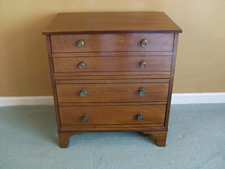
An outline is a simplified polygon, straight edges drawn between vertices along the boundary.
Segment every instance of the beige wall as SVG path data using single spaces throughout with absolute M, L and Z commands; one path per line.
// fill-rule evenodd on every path
M 41 33 L 44 27 L 47 25 L 57 12 L 78 11 L 132 11 L 145 10 L 145 11 L 156 10 L 164 11 L 170 16 L 183 28 L 184 32 L 181 36 L 178 52 L 176 76 L 175 81 L 175 92 L 225 92 L 225 0 L 129 0 L 32 0 L 0 0 L 0 78 L 0 96 L 9 96 L 50 95 L 51 91 L 48 74 L 47 57 L 45 46 L 45 40 Z

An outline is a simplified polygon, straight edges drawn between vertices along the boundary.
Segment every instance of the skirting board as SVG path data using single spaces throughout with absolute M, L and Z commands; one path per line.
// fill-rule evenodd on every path
M 174 93 L 172 96 L 172 104 L 201 104 L 220 103 L 225 103 L 225 93 Z M 53 105 L 53 97 L 51 96 L 25 96 L 21 97 L 0 97 L 0 107 L 9 106 L 29 105 Z

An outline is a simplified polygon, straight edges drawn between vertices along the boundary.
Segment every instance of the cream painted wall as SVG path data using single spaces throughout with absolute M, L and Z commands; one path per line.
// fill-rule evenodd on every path
M 175 92 L 225 92 L 225 1 L 223 0 L 167 0 L 40 0 L 36 1 L 28 0 L 0 0 L 0 74 L 1 78 L 0 83 L 0 96 L 9 96 L 50 95 L 51 91 L 48 73 L 47 56 L 45 45 L 45 40 L 41 33 L 44 28 L 51 20 L 57 12 L 88 11 L 165 11 L 182 28 L 184 32 L 180 37 L 180 42 L 178 51 L 176 77 L 175 78 Z

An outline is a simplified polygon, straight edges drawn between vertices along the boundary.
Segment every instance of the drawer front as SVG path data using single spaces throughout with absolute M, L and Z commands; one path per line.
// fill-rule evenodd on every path
M 70 102 L 86 103 L 88 102 L 92 103 L 97 102 L 101 103 L 102 102 L 124 103 L 129 102 L 147 102 L 162 101 L 162 102 L 167 100 L 168 92 L 168 83 L 141 83 L 135 82 L 137 83 L 112 83 L 90 84 L 57 84 L 57 92 L 59 104 Z
M 65 72 L 67 73 L 72 72 L 126 72 L 144 72 L 148 71 L 153 72 L 168 72 L 170 71 L 171 61 L 171 56 L 160 56 L 130 57 L 126 56 L 122 57 L 109 57 L 105 56 L 107 57 L 88 57 L 58 58 L 54 58 L 54 69 L 56 73 Z
M 123 106 L 117 105 L 119 106 L 83 106 L 65 107 L 61 107 L 59 108 L 61 123 L 64 125 L 85 124 L 85 125 L 92 124 L 144 124 L 149 123 L 147 124 L 163 125 L 165 119 L 166 105 L 150 105 L 130 106 L 123 105 Z
M 53 35 L 51 36 L 52 46 L 53 53 L 62 52 L 100 52 L 107 51 L 105 52 L 116 51 L 172 51 L 173 47 L 173 43 L 174 35 L 173 33 L 120 33 L 116 34 L 75 34 Z

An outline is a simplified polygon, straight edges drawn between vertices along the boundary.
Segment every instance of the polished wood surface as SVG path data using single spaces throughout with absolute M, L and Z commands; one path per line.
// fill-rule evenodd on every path
M 108 56 L 115 57 L 133 56 L 143 56 L 141 57 L 150 56 L 170 56 L 174 54 L 174 52 L 172 52 L 176 49 L 174 47 L 172 51 L 147 51 L 149 52 L 141 51 L 121 51 L 103 52 L 104 51 L 98 52 L 75 52 L 77 53 L 71 52 L 73 53 L 69 52 L 51 53 L 53 54 L 49 56 L 55 58 L 60 57 L 58 58 L 65 57 L 110 57 Z M 175 43 L 174 44 L 175 46 Z
M 167 100 L 168 90 L 168 83 L 141 83 L 135 82 L 137 83 L 125 83 L 121 84 L 117 83 L 107 84 L 97 84 L 99 83 L 93 84 L 57 84 L 57 88 L 58 98 L 59 104 L 63 104 L 65 102 L 77 102 L 81 103 L 90 102 L 97 102 L 95 103 L 102 102 L 148 102 L 165 101 Z M 143 97 L 139 95 L 139 91 L 142 87 L 145 93 Z M 87 92 L 87 96 L 80 96 L 80 93 L 82 90 Z
M 78 34 L 56 35 L 51 35 L 52 47 L 53 53 L 66 52 L 101 52 L 108 51 L 106 52 L 115 51 L 159 51 L 164 52 L 173 50 L 173 39 L 174 33 L 116 33 L 118 34 L 113 33 L 107 34 Z M 78 40 L 83 40 L 85 44 L 83 47 L 78 47 L 76 43 L 80 41 Z M 143 40 L 147 40 L 145 46 L 141 46 Z
M 52 22 L 45 30 L 43 33 L 46 34 L 78 33 L 83 32 L 81 33 L 88 32 L 183 32 L 164 12 L 79 12 L 73 13 L 59 13 Z
M 57 121 L 59 137 L 59 146 L 64 148 L 68 146 L 70 137 L 74 134 L 87 131 L 135 131 L 143 133 L 152 138 L 155 143 L 160 146 L 166 145 L 170 107 L 175 69 L 176 52 L 178 40 L 178 34 L 181 30 L 168 16 L 161 12 L 120 12 L 116 13 L 112 12 L 102 13 L 71 13 L 59 14 L 50 26 L 43 32 L 47 38 L 49 62 L 57 117 Z
M 80 72 L 147 72 L 145 71 L 152 72 L 170 72 L 171 64 L 171 56 L 150 56 L 144 57 L 140 56 L 132 57 L 128 56 L 120 57 L 93 57 L 89 56 L 91 57 L 82 57 L 58 58 L 54 58 L 54 70 L 56 73 L 60 73 L 65 72 L 63 73 Z
M 166 111 L 166 105 L 139 105 L 133 106 L 127 105 L 105 106 L 100 106 L 96 105 L 94 106 L 60 106 L 59 108 L 60 112 L 61 124 L 64 125 L 74 125 L 78 124 L 82 125 L 97 124 L 144 124 L 153 124 L 157 126 L 163 126 L 164 124 L 165 115 Z M 143 119 L 138 118 L 143 116 Z
M 63 148 L 67 148 L 69 143 L 69 140 L 73 133 L 74 134 L 76 133 L 72 132 L 74 133 L 68 132 L 59 132 L 58 135 L 59 139 L 58 142 L 60 147 Z
M 59 81 L 71 79 L 71 80 L 74 79 L 74 80 L 79 79 L 98 79 L 108 79 L 110 76 L 110 79 L 146 79 L 150 78 L 155 79 L 169 79 L 171 76 L 171 72 L 150 72 L 145 71 L 141 72 L 85 72 L 67 73 L 53 73 L 52 75 L 54 79 L 58 82 Z
M 146 136 L 147 135 L 152 138 L 156 145 L 157 144 L 159 146 L 166 146 L 167 134 L 167 132 L 163 131 L 159 132 L 157 131 L 151 132 L 153 131 L 145 131 L 143 132 Z

